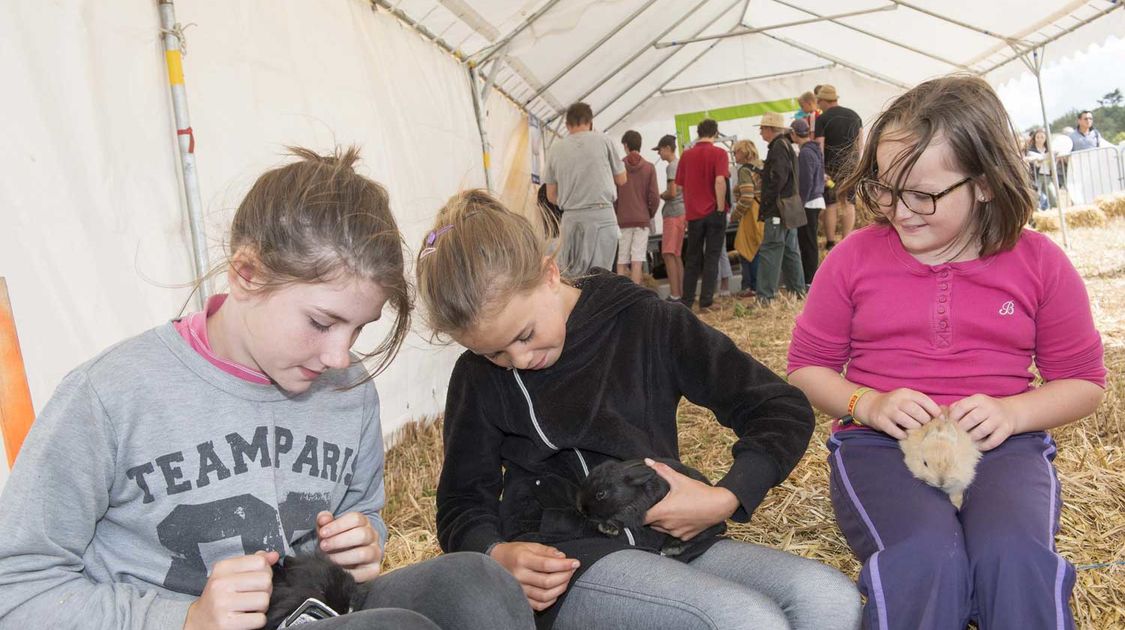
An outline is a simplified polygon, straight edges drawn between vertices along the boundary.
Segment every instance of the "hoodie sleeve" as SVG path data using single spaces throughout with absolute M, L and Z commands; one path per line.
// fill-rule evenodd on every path
M 660 196 L 655 167 L 650 164 L 648 169 L 649 173 L 649 183 L 646 192 L 648 211 L 650 219 L 654 217 L 659 206 L 660 202 Z
M 498 392 L 491 388 L 492 377 L 473 364 L 472 358 L 466 352 L 457 362 L 452 373 L 448 389 L 443 429 L 445 455 L 437 490 L 437 532 L 440 545 L 444 552 L 469 551 L 485 552 L 491 544 L 503 540 L 500 527 L 499 502 L 502 488 L 501 453 L 502 432 L 490 421 L 498 412 L 494 404 Z
M 780 483 L 793 469 L 806 451 L 814 426 L 814 413 L 804 394 L 736 346 L 727 336 L 703 323 L 693 314 L 682 306 L 662 304 L 658 312 L 657 334 L 662 338 L 657 355 L 661 365 L 672 366 L 674 383 L 689 401 L 712 410 L 720 424 L 733 430 L 738 438 L 732 448 L 733 462 L 729 471 L 716 485 L 727 488 L 739 498 L 740 506 L 731 519 L 746 523 L 771 487 Z
M 92 542 L 98 521 L 109 507 L 110 491 L 116 477 L 116 440 L 113 427 L 84 371 L 75 371 L 66 377 L 34 423 L 0 499 L 0 628 L 166 629 L 183 627 L 191 597 L 174 598 L 130 584 L 94 582 L 85 571 L 84 554 Z

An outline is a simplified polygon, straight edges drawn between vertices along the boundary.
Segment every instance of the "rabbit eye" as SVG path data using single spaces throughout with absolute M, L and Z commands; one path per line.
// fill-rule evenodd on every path
M 596 493 L 595 497 L 597 500 L 601 500 L 605 499 L 607 495 L 607 491 L 605 490 L 601 490 Z
M 925 460 L 923 460 L 923 466 L 927 468 L 928 468 L 928 462 Z

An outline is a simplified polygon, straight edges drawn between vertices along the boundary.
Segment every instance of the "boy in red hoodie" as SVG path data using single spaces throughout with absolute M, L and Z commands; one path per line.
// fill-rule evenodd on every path
M 643 158 L 639 153 L 642 143 L 642 137 L 637 131 L 628 130 L 621 139 L 627 155 L 623 158 L 627 175 L 626 183 L 617 187 L 617 199 L 615 203 L 615 210 L 621 234 L 618 247 L 617 274 L 629 275 L 634 283 L 641 284 L 643 265 L 646 257 L 650 222 L 657 210 L 660 198 L 654 165 Z

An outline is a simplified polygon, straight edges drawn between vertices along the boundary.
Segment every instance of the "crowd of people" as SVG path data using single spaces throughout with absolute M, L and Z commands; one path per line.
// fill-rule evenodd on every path
M 590 107 L 574 104 L 547 164 L 545 196 L 561 208 L 560 232 L 547 232 L 485 191 L 459 192 L 440 209 L 418 248 L 411 287 L 400 234 L 384 187 L 357 173 L 355 149 L 327 155 L 296 149 L 296 161 L 261 175 L 235 213 L 223 273 L 230 288 L 197 311 L 125 340 L 71 371 L 36 420 L 0 498 L 0 624 L 14 628 L 262 628 L 271 602 L 273 567 L 298 553 L 317 553 L 367 587 L 361 600 L 310 625 L 318 629 L 802 629 L 911 628 L 1073 628 L 1074 567 L 1054 549 L 1061 505 L 1050 430 L 1091 414 L 1104 396 L 1106 368 L 1082 279 L 1059 246 L 1024 227 L 1035 205 L 1006 113 L 990 86 L 978 77 L 952 76 L 924 82 L 892 101 L 858 148 L 859 117 L 839 106 L 833 86 L 820 86 L 811 109 L 788 125 L 777 112 L 761 118 L 765 160 L 747 140 L 734 144 L 735 175 L 713 119 L 698 123 L 698 141 L 676 160 L 675 138 L 661 138 L 656 148 L 668 162 L 663 190 L 633 131 L 617 143 L 593 129 Z M 444 555 L 381 575 L 386 536 L 381 400 L 372 379 L 392 361 L 409 332 L 415 294 L 430 332 L 464 346 L 448 380 L 434 527 Z M 685 541 L 729 520 L 744 523 L 808 452 L 816 406 L 834 419 L 827 449 L 835 521 L 863 567 L 857 583 L 822 562 L 762 545 L 717 536 L 662 554 L 669 536 Z M 808 298 L 790 342 L 786 380 L 681 305 L 712 303 L 731 205 L 740 220 L 736 247 L 761 299 L 773 298 L 781 281 Z M 897 441 L 943 414 L 967 432 L 983 455 L 961 505 L 910 475 Z M 668 492 L 644 511 L 642 527 L 606 532 L 578 510 L 575 493 L 596 465 L 643 459 L 613 490 L 660 478 Z M 679 458 L 677 412 L 683 398 L 705 408 L 733 435 L 730 470 L 711 485 L 655 460 Z M 636 251 L 662 197 L 671 234 L 688 226 L 680 304 L 669 303 L 633 282 Z M 844 232 L 826 232 L 834 251 L 807 274 L 801 245 L 834 206 Z M 395 312 L 385 340 L 362 358 L 351 351 L 363 327 L 381 319 L 386 309 Z M 875 220 L 851 234 L 851 194 Z M 1044 384 L 1033 386 L 1033 361 Z
M 855 227 L 854 193 L 837 198 L 834 185 L 854 155 L 862 149 L 862 121 L 854 111 L 841 105 L 835 86 L 821 85 L 797 98 L 801 107 L 788 124 L 781 113 L 766 112 L 759 125 L 761 137 L 768 147 L 763 161 L 754 142 L 744 139 L 736 141 L 729 151 L 718 144 L 720 136 L 717 122 L 706 118 L 696 126 L 696 139 L 679 155 L 676 135 L 664 135 L 653 149 L 666 165 L 662 192 L 655 168 L 640 152 L 643 139 L 636 130 L 625 131 L 618 145 L 604 133 L 593 130 L 593 111 L 586 103 L 574 103 L 565 114 L 569 132 L 548 155 L 543 200 L 565 226 L 559 252 L 565 272 L 578 276 L 598 267 L 609 268 L 610 249 L 616 247 L 617 271 L 640 285 L 652 223 L 662 200 L 661 254 L 668 277 L 669 301 L 695 306 L 702 312 L 713 310 L 716 297 L 731 296 L 732 254 L 741 268 L 741 286 L 732 295 L 768 303 L 777 297 L 781 286 L 796 296 L 804 296 L 812 283 L 821 255 L 819 236 L 823 231 L 829 251 Z M 738 222 L 733 251 L 728 251 L 727 234 L 731 222 Z M 781 211 L 787 204 L 795 209 L 788 216 Z
M 1066 146 L 1062 147 L 1054 147 L 1055 160 L 1054 164 L 1058 185 L 1057 190 L 1053 179 L 1050 159 L 1051 151 L 1051 139 L 1044 128 L 1035 128 L 1029 131 L 1026 137 L 1021 137 L 1020 141 L 1030 180 L 1038 195 L 1038 208 L 1042 210 L 1058 207 L 1060 191 L 1068 191 L 1067 178 L 1070 155 L 1080 152 L 1112 145 L 1108 142 L 1094 126 L 1094 117 L 1092 111 L 1084 110 L 1077 113 L 1074 128 L 1064 129 L 1064 133 L 1057 135 Z

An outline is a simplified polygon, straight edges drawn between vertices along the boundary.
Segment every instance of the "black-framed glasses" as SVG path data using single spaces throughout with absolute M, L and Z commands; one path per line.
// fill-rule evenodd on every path
M 900 199 L 910 212 L 921 215 L 933 215 L 936 211 L 937 201 L 973 179 L 972 175 L 968 176 L 939 192 L 933 193 L 908 189 L 897 190 L 874 179 L 865 178 L 859 182 L 858 192 L 865 204 L 882 212 L 892 211 L 896 204 L 896 199 Z

